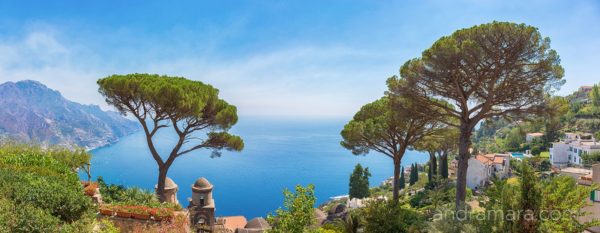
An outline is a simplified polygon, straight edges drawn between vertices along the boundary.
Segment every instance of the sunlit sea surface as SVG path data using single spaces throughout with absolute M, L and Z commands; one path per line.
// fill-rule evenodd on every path
M 365 156 L 357 156 L 340 146 L 341 137 L 339 133 L 347 120 L 290 120 L 241 117 L 239 122 L 231 129 L 232 133 L 240 135 L 244 139 L 245 147 L 242 152 L 223 151 L 222 157 L 210 158 L 211 150 L 201 150 L 182 156 L 175 161 L 168 174 L 179 186 L 178 198 L 183 207 L 187 207 L 192 185 L 197 178 L 206 177 L 214 186 L 213 196 L 215 200 L 217 216 L 245 215 L 248 219 L 255 217 L 265 216 L 282 205 L 282 192 L 284 188 L 292 189 L 297 184 L 314 184 L 317 203 L 323 203 L 332 197 L 347 194 L 349 176 L 357 162 L 369 168 L 372 174 L 370 181 L 371 186 L 376 186 L 393 174 L 392 160 L 384 155 L 373 152 Z M 139 131 L 112 145 L 93 150 L 92 173 L 94 180 L 98 176 L 102 176 L 106 182 L 140 187 L 153 190 L 156 183 L 158 171 L 156 163 L 149 153 L 143 132 Z M 155 138 L 159 151 L 166 155 L 175 142 L 175 135 L 167 128 Z M 429 158 L 426 154 L 415 151 L 408 151 L 401 162 L 405 166 L 415 162 L 424 163 Z

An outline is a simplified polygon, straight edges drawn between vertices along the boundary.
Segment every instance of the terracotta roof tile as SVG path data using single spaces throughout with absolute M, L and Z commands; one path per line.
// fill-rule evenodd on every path
M 487 154 L 485 155 L 476 155 L 475 158 L 476 159 L 482 163 L 486 165 L 495 164 L 502 164 L 505 156 L 501 155 L 493 154 Z
M 476 155 L 475 159 L 476 158 L 479 161 L 484 164 L 486 164 L 486 165 L 491 163 L 491 160 L 487 157 L 483 155 Z
M 247 223 L 247 219 L 243 216 L 229 216 L 225 217 L 221 217 L 224 221 L 224 227 L 234 230 L 238 228 L 244 228 L 244 227 Z
M 496 164 L 502 164 L 504 160 L 504 158 L 502 157 L 495 157 L 493 162 Z

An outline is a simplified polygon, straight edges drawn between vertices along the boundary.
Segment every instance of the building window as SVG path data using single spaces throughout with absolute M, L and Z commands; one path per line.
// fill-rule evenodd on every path
M 200 206 L 205 206 L 205 200 L 203 196 L 201 197 L 200 198 Z

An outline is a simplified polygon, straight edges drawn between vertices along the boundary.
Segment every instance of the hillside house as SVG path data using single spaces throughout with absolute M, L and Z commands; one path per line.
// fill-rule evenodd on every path
M 470 158 L 468 162 L 467 179 L 467 186 L 470 188 L 475 190 L 483 186 L 490 181 L 491 177 L 496 177 L 501 179 L 506 178 L 510 175 L 510 160 L 511 156 L 508 154 L 487 154 L 483 155 L 477 155 Z
M 553 166 L 559 167 L 563 167 L 571 165 L 575 165 L 578 166 L 582 165 L 582 155 L 589 153 L 600 151 L 600 145 L 593 136 L 594 135 L 589 134 L 567 133 L 564 138 L 564 139 L 559 142 L 554 142 L 550 150 L 550 160 Z

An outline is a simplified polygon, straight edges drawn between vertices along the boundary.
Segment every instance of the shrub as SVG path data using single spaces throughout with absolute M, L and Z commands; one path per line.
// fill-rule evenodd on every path
M 98 177 L 97 181 L 99 189 L 105 203 L 120 204 L 124 204 L 140 206 L 157 207 L 169 207 L 180 210 L 182 208 L 177 204 L 167 204 L 165 203 L 161 204 L 155 194 L 151 191 L 135 187 L 128 188 L 122 185 L 106 184 L 102 177 Z
M 267 221 L 273 226 L 271 233 L 303 233 L 315 224 L 314 213 L 314 209 L 313 207 L 316 201 L 316 197 L 314 195 L 314 185 L 310 184 L 305 187 L 298 185 L 295 188 L 295 193 L 288 190 L 284 190 L 284 208 L 280 208 L 276 210 L 274 215 L 270 213 L 267 217 Z
M 15 211 L 14 225 L 12 228 L 12 232 L 38 232 L 42 233 L 49 232 L 57 232 L 57 227 L 60 223 L 60 220 L 42 209 L 34 207 L 30 205 L 20 205 Z
M 364 232 L 394 232 L 398 233 L 411 232 L 418 232 L 418 229 L 423 229 L 425 220 L 424 217 L 413 209 L 404 207 L 400 204 L 393 201 L 377 200 L 368 203 L 363 211 L 364 217 Z
M 72 182 L 68 182 L 63 180 L 49 179 L 49 178 L 28 173 L 24 174 L 20 173 L 6 175 L 6 171 L 0 171 L 0 181 L 12 184 L 12 194 L 8 195 L 15 203 L 22 204 L 30 204 L 43 209 L 58 217 L 65 222 L 71 222 L 79 219 L 86 211 L 91 210 L 91 199 L 83 195 L 82 189 L 77 181 L 73 186 Z M 77 188 L 72 188 L 74 185 Z
M 92 217 L 92 206 L 91 199 L 83 195 L 83 189 L 74 170 L 82 164 L 89 163 L 89 154 L 81 151 L 70 151 L 66 149 L 54 148 L 44 149 L 34 146 L 11 144 L 0 144 L 0 208 L 4 214 L 0 214 L 0 232 L 55 232 L 59 230 L 66 232 L 73 232 L 90 231 Z
M 600 162 L 600 152 L 590 152 L 592 153 L 587 153 L 583 154 L 582 158 L 583 160 L 583 164 L 587 166 L 590 166 L 596 163 Z
M 98 226 L 99 233 L 120 233 L 120 230 L 110 221 L 105 219 L 98 222 L 94 224 L 97 226 Z

